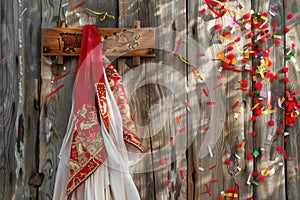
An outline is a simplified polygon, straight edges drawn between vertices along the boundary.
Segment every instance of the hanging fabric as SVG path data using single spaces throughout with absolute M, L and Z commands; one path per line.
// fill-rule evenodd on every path
M 128 102 L 121 79 L 116 70 L 103 55 L 99 30 L 93 25 L 87 25 L 83 28 L 82 43 L 73 94 L 73 103 L 66 134 L 63 142 L 60 154 L 60 161 L 56 177 L 54 195 L 54 199 L 99 199 L 103 200 L 112 199 L 140 199 L 138 192 L 135 186 L 129 171 L 129 166 L 137 162 L 142 156 L 142 150 L 139 138 L 135 132 L 135 125 L 131 118 L 129 106 Z

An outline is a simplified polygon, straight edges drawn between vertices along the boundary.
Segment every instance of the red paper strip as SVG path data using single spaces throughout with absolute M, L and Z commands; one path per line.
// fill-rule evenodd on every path
M 203 53 L 198 53 L 198 56 L 205 56 L 205 54 Z
M 209 188 L 208 184 L 205 184 L 205 187 L 208 195 L 211 196 L 212 196 L 211 190 Z
M 216 102 L 207 102 L 208 105 L 212 105 L 217 103 Z
M 277 23 L 275 19 L 273 22 L 273 32 L 275 33 L 277 28 L 277 26 L 276 28 Z
M 173 142 L 174 138 L 172 137 L 170 137 L 170 146 L 173 146 L 175 144 Z
M 47 97 L 45 98 L 48 98 L 52 95 L 57 92 L 62 88 L 64 87 L 64 84 L 61 85 L 53 91 L 45 96 Z
M 246 138 L 245 141 L 244 139 L 242 143 L 237 145 L 236 147 L 239 148 L 241 148 L 245 146 L 247 142 Z
M 213 88 L 216 89 L 217 89 L 223 85 L 223 83 L 221 83 L 217 85 Z
M 177 118 L 176 116 L 175 120 L 178 125 L 180 125 L 181 122 L 178 116 Z
M 182 128 L 178 131 L 181 133 L 185 132 L 186 129 L 184 128 Z
M 174 54 L 176 57 L 178 54 L 178 52 L 182 41 L 182 39 L 183 41 L 182 36 L 179 40 L 176 48 Z
M 183 170 L 180 170 L 181 179 L 184 180 L 185 176 Z
M 204 89 L 202 89 L 202 90 L 206 97 L 207 95 L 208 97 L 208 94 L 206 90 Z
M 72 10 L 74 10 L 84 5 L 85 3 L 85 1 L 82 1 L 82 2 L 72 8 Z
M 249 72 L 253 74 L 254 74 L 254 69 L 250 70 L 240 70 L 235 68 L 231 68 L 226 66 L 222 66 L 224 70 L 227 70 L 241 73 L 244 72 Z
M 172 180 L 167 180 L 167 182 L 166 182 L 168 186 L 170 185 L 171 181 Z
M 215 183 L 219 181 L 215 179 L 214 179 L 210 181 L 213 183 Z
M 78 69 L 72 69 L 74 70 L 70 70 L 63 74 L 52 80 L 51 83 L 52 84 L 65 77 L 72 72 L 76 71 Z
M 234 188 L 230 188 L 226 190 L 226 193 L 236 193 L 236 190 L 238 189 Z
M 278 9 L 277 8 L 272 6 L 271 9 L 274 11 L 278 11 Z
M 236 109 L 238 107 L 239 103 L 239 101 L 236 101 L 233 107 L 233 109 Z
M 213 165 L 213 166 L 208 169 L 211 170 L 212 170 L 216 168 L 216 165 Z

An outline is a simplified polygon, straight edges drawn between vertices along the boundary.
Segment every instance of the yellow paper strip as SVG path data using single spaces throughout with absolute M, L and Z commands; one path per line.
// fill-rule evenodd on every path
M 299 111 L 298 110 L 294 110 L 296 111 L 291 112 L 291 117 L 297 117 L 299 115 Z
M 271 114 L 276 113 L 276 110 L 266 110 L 268 111 L 263 111 L 262 114 Z
M 268 70 L 269 67 L 269 61 L 268 57 L 265 57 L 265 65 Z
M 204 76 L 200 73 L 198 74 L 200 78 L 200 79 L 204 81 L 205 80 Z
M 272 105 L 264 102 L 262 103 L 264 107 L 265 106 L 269 108 L 272 108 Z
M 249 58 L 250 57 L 250 53 L 249 52 L 245 52 L 244 54 L 244 58 Z
M 251 109 L 252 110 L 253 110 L 258 106 L 259 106 L 260 103 L 258 103 L 254 105 Z
M 238 194 L 234 193 L 225 193 L 224 196 L 227 197 L 231 197 L 238 198 Z
M 244 111 L 245 110 L 241 107 L 240 106 L 239 113 L 243 113 Z
M 268 18 L 264 16 L 261 16 L 260 18 L 267 22 L 268 20 Z
M 267 169 L 261 170 L 261 174 L 264 176 L 270 176 L 270 170 L 268 167 Z
M 106 18 L 107 17 L 111 19 L 115 19 L 116 18 L 112 15 L 111 15 L 107 12 L 99 12 L 92 10 L 88 8 L 85 8 L 86 10 L 96 15 L 103 15 L 102 18 L 101 16 L 99 20 L 102 21 L 104 21 Z
M 273 37 L 276 39 L 281 39 L 281 36 L 279 35 L 274 35 Z
M 232 65 L 236 65 L 237 62 L 236 59 L 232 59 Z
M 258 21 L 257 17 L 254 17 L 253 19 L 253 23 L 256 24 L 258 23 Z
M 281 106 L 285 100 L 285 98 L 283 97 L 280 102 Z
M 192 64 L 186 60 L 180 55 L 179 56 L 180 60 L 184 63 L 190 66 L 192 66 Z
M 226 63 L 230 63 L 230 60 L 228 59 L 224 56 L 224 52 L 222 52 L 222 53 L 218 55 L 218 59 L 219 59 Z
M 225 37 L 226 36 L 219 35 L 218 38 L 226 40 L 230 39 L 229 38 Z

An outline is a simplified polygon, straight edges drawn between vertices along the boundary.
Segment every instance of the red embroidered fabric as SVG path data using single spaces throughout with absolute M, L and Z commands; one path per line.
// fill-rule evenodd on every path
M 121 80 L 121 78 L 113 66 L 103 62 L 103 56 L 99 30 L 93 25 L 88 25 L 83 28 L 82 44 L 76 77 L 74 88 L 73 113 L 74 124 L 72 141 L 69 164 L 69 173 L 67 187 L 67 196 L 70 196 L 74 190 L 88 178 L 105 160 L 107 156 L 103 139 L 100 127 L 99 117 L 101 116 L 107 129 L 109 132 L 109 112 L 107 104 L 107 100 L 105 80 L 105 75 L 110 84 L 110 87 L 116 99 L 122 117 L 123 125 L 123 137 L 126 142 L 132 145 L 142 152 L 140 141 L 135 132 L 135 127 L 129 113 L 129 107 Z

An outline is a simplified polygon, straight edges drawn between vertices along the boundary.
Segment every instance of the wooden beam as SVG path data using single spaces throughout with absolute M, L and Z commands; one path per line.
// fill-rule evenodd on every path
M 152 51 L 155 46 L 155 28 L 142 28 L 138 29 L 132 28 L 99 28 L 103 42 L 103 50 L 106 56 L 119 57 L 129 57 L 133 56 L 148 57 L 155 57 L 155 53 Z M 82 28 L 43 28 L 43 36 L 42 40 L 43 54 L 45 56 L 79 56 L 81 43 Z

